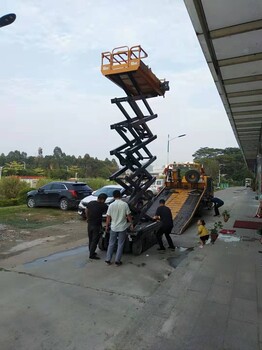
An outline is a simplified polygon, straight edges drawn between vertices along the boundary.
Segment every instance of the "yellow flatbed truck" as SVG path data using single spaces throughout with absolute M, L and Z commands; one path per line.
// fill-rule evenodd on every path
M 189 225 L 195 214 L 200 207 L 206 205 L 209 200 L 209 196 L 213 194 L 213 183 L 211 177 L 205 174 L 203 167 L 199 164 L 195 163 L 181 163 L 176 165 L 170 164 L 169 169 L 165 170 L 166 176 L 165 186 L 161 191 L 148 211 L 149 215 L 153 216 L 158 205 L 159 200 L 163 198 L 166 202 L 166 205 L 171 209 L 173 220 L 174 227 L 173 225 L 172 233 L 177 234 L 183 233 Z M 182 177 L 181 173 L 182 171 L 184 174 Z

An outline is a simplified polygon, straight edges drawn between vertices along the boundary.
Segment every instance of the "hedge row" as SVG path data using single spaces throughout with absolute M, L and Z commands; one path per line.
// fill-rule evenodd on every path
M 24 202 L 17 198 L 14 198 L 10 199 L 1 199 L 0 202 L 0 207 L 4 207 L 15 206 L 20 204 L 24 204 Z
M 18 196 L 16 198 L 6 199 L 0 199 L 0 207 L 4 207 L 20 205 L 25 204 L 26 202 L 27 195 L 28 189 L 23 189 L 23 190 L 19 192 Z

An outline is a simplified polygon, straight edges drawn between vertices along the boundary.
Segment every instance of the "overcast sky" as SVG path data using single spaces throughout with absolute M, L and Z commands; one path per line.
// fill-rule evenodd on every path
M 0 154 L 16 150 L 23 151 L 30 155 L 37 155 L 38 148 L 42 146 L 44 155 L 51 154 L 57 145 L 67 154 L 77 156 L 87 154 L 100 159 L 111 158 L 109 152 L 124 142 L 114 130 L 110 130 L 110 125 L 125 119 L 117 107 L 110 102 L 111 98 L 124 96 L 124 92 L 100 73 L 101 55 L 102 51 L 111 51 L 114 47 L 141 45 L 149 56 L 144 62 L 151 67 L 158 78 L 165 78 L 170 81 L 170 89 L 165 98 L 160 97 L 148 100 L 158 118 L 148 124 L 150 129 L 157 135 L 157 139 L 149 145 L 150 151 L 157 156 L 156 166 L 165 164 L 167 159 L 167 145 L 168 133 L 171 139 L 180 134 L 187 134 L 182 138 L 177 138 L 170 142 L 170 161 L 191 161 L 193 153 L 201 147 L 213 147 L 218 148 L 237 147 L 234 135 L 187 13 L 183 0 L 58 0 L 1 0 L 0 16 L 12 12 L 16 13 L 17 19 L 12 25 L 0 28 L 1 61 L 0 70 L 0 103 L 1 113 Z

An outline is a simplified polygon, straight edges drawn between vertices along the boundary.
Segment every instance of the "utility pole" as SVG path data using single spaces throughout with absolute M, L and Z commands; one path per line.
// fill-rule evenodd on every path
M 0 166 L 0 179 L 1 181 L 2 173 L 3 166 Z

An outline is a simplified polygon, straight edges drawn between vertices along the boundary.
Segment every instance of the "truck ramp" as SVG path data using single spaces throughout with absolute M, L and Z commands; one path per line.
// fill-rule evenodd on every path
M 193 190 L 189 191 L 188 189 L 175 189 L 164 188 L 154 200 L 154 201 L 146 213 L 148 216 L 153 217 L 159 205 L 159 200 L 163 198 L 166 202 L 166 205 L 170 208 L 172 213 L 174 225 L 172 232 L 174 234 L 179 234 L 183 233 L 190 223 L 197 209 L 204 194 L 205 190 Z
M 153 217 L 154 216 L 159 205 L 159 200 L 164 199 L 167 203 L 167 201 L 172 194 L 174 190 L 170 189 L 165 187 L 165 188 L 162 189 L 156 197 L 154 197 L 153 201 L 149 208 L 146 212 L 146 213 L 149 217 Z
M 200 191 L 198 190 L 189 192 L 184 190 L 177 195 L 175 193 L 170 196 L 166 203 L 166 205 L 170 207 L 173 216 L 174 222 L 173 220 L 174 225 L 172 231 L 173 234 L 179 234 L 183 233 L 190 223 L 201 201 L 203 194 L 204 196 L 204 191 Z

